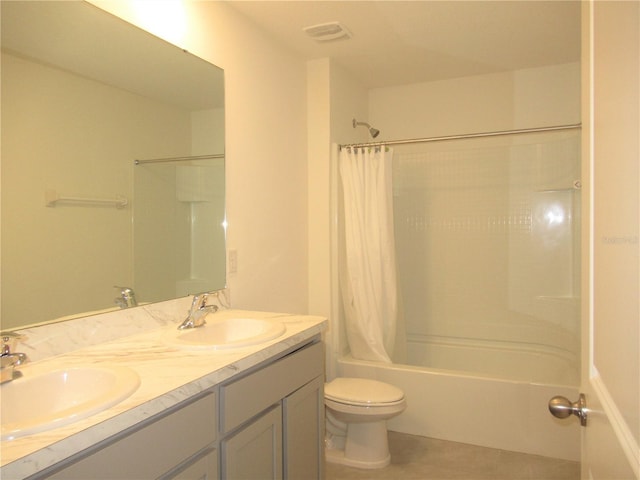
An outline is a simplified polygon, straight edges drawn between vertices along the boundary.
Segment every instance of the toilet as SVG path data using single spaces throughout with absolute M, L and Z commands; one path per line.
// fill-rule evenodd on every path
M 404 392 L 395 386 L 375 380 L 359 378 L 339 378 L 325 384 L 324 399 L 326 411 L 325 455 L 328 462 L 366 469 L 382 468 L 390 464 L 390 456 L 387 435 L 386 420 L 403 412 L 406 407 Z

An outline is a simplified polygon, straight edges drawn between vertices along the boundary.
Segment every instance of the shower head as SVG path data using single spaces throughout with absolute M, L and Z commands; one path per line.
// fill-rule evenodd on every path
M 372 127 L 367 123 L 363 122 L 359 122 L 354 118 L 352 121 L 353 128 L 355 128 L 359 126 L 366 126 L 371 134 L 372 138 L 376 138 L 379 134 L 380 132 L 379 130 Z

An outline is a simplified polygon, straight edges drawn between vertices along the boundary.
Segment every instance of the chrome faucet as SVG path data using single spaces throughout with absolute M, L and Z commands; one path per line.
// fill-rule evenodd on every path
M 131 287 L 127 287 L 113 286 L 120 290 L 120 296 L 115 298 L 115 302 L 121 309 L 137 306 L 137 301 L 135 295 L 135 293 Z
M 12 352 L 17 342 L 25 338 L 24 336 L 13 332 L 2 332 L 0 335 L 2 340 L 0 354 L 0 383 L 4 383 L 13 380 L 22 376 L 22 373 L 16 370 L 15 367 L 23 364 L 29 360 L 25 353 Z
M 208 293 L 194 294 L 194 297 L 187 317 L 178 327 L 179 330 L 201 327 L 206 323 L 205 318 L 209 313 L 214 313 L 218 311 L 218 305 L 206 305 L 206 301 L 209 295 Z

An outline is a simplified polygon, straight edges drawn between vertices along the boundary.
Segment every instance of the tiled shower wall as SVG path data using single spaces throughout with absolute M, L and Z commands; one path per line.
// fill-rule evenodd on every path
M 397 257 L 405 326 L 409 345 L 429 342 L 456 345 L 475 345 L 490 349 L 534 350 L 560 356 L 577 364 L 579 341 L 580 175 L 579 130 L 575 131 L 517 135 L 495 138 L 471 139 L 396 147 L 394 153 L 394 201 Z M 408 346 L 407 364 L 423 364 L 425 359 L 417 359 Z M 460 369 L 460 362 L 455 365 L 436 365 L 442 368 Z

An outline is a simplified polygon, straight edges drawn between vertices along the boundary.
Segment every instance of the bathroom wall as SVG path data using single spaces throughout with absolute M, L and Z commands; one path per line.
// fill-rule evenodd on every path
M 369 91 L 369 104 L 370 122 L 381 131 L 380 139 L 415 138 L 536 127 L 580 123 L 580 67 L 579 63 L 564 64 L 485 75 L 375 89 Z
M 180 16 L 174 14 L 170 25 L 184 27 L 178 32 L 165 30 L 162 22 L 154 17 L 162 12 L 162 4 L 154 2 L 152 11 L 143 17 L 134 9 L 136 2 L 92 0 L 94 4 L 179 46 L 225 70 L 226 152 L 227 248 L 237 252 L 237 272 L 226 275 L 233 307 L 252 309 L 304 313 L 308 311 L 307 278 L 307 176 L 306 66 L 305 62 L 281 48 L 223 2 L 182 2 L 184 24 L 179 26 Z
M 10 328 L 16 323 L 35 323 L 74 313 L 112 306 L 116 293 L 112 285 L 130 285 L 133 277 L 131 208 L 59 206 L 45 209 L 45 190 L 54 189 L 63 196 L 114 198 L 118 195 L 131 199 L 133 159 L 157 156 L 161 151 L 182 154 L 191 148 L 190 115 L 182 110 L 59 70 L 3 53 L 2 109 L 3 123 L 3 196 L 5 200 L 2 206 L 3 234 L 3 249 L 12 253 L 2 258 L 3 294 L 3 328 Z M 33 290 L 33 282 L 48 283 L 34 301 L 25 301 L 25 294 Z M 76 292 L 73 305 L 64 305 L 61 292 Z M 96 136 L 94 125 L 100 125 L 100 135 Z M 83 238 L 92 238 L 92 245 L 88 246 Z M 106 134 L 111 141 L 103 142 Z M 37 143 L 28 140 L 38 137 Z

